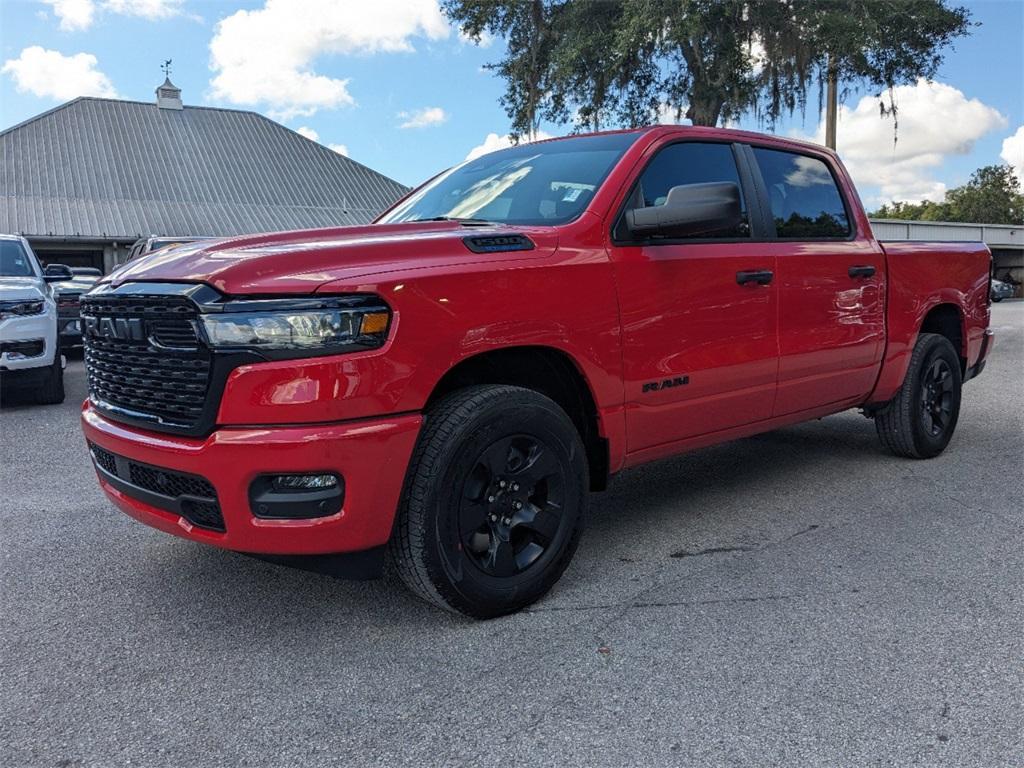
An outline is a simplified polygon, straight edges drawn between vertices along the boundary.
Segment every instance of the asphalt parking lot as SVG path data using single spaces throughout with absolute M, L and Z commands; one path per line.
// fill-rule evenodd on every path
M 85 390 L 82 362 L 69 363 L 66 404 L 41 408 L 8 401 L 0 412 L 3 505 L 0 509 L 0 764 L 7 766 L 621 765 L 1022 765 L 1024 758 L 1024 301 L 993 307 L 997 344 L 985 374 L 967 386 L 958 432 L 946 454 L 927 463 L 896 459 L 881 451 L 870 422 L 851 412 L 652 465 L 621 476 L 594 502 L 591 522 L 575 561 L 553 593 L 527 613 L 479 624 L 436 611 L 406 594 L 394 577 L 371 583 L 340 582 L 183 541 L 135 523 L 108 504 L 97 486 L 78 428 L 77 411 Z

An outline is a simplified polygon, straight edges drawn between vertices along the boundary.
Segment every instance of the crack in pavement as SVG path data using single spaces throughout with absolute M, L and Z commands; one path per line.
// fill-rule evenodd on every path
M 771 547 L 785 543 L 797 537 L 813 531 L 819 528 L 818 524 L 813 524 L 783 539 L 758 546 L 748 545 L 720 546 L 691 551 L 687 550 L 682 550 L 669 554 L 673 558 L 697 557 L 710 554 L 740 552 L 762 551 Z
M 756 547 L 740 545 L 738 546 L 732 546 L 712 547 L 694 551 L 682 550 L 671 553 L 669 557 L 678 558 L 695 557 L 710 554 L 736 552 L 747 552 L 757 549 Z
M 815 592 L 784 594 L 775 594 L 694 600 L 664 601 L 632 601 L 625 603 L 614 603 L 590 605 L 575 605 L 554 606 L 526 609 L 525 613 L 570 612 L 624 608 L 681 607 L 736 603 L 751 603 L 797 599 L 812 597 L 825 597 L 846 594 L 860 594 L 860 588 L 851 588 L 842 590 Z
M 601 637 L 610 631 L 611 627 L 622 620 L 634 606 L 641 607 L 647 607 L 644 603 L 651 603 L 651 607 L 656 607 L 656 601 L 645 601 L 640 599 L 642 595 L 651 593 L 656 590 L 673 575 L 664 571 L 654 576 L 654 581 L 638 591 L 627 602 L 611 604 L 605 608 L 612 613 L 595 632 L 595 638 L 598 646 L 610 645 Z M 782 539 L 737 551 L 751 551 L 762 552 L 779 545 L 784 544 L 798 537 L 819 529 L 819 524 L 811 524 Z M 715 561 L 714 560 L 690 575 L 696 575 L 714 567 Z M 686 605 L 686 601 L 679 604 Z

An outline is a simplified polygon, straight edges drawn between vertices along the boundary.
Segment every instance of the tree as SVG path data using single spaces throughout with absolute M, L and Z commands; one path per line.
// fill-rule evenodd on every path
M 486 66 L 497 72 L 507 83 L 506 93 L 501 100 L 511 121 L 513 136 L 536 134 L 544 104 L 552 90 L 551 69 L 556 31 L 554 17 L 561 9 L 559 5 L 541 0 L 475 0 L 463 2 L 448 0 L 444 8 L 452 18 L 458 21 L 464 33 L 478 42 L 485 33 L 506 40 L 506 52 L 503 61 Z
M 506 40 L 505 58 L 489 66 L 506 80 L 504 103 L 514 135 L 535 132 L 541 120 L 590 128 L 650 123 L 662 109 L 685 115 L 696 125 L 713 125 L 750 112 L 771 125 L 783 114 L 805 108 L 810 87 L 824 82 L 830 70 L 845 85 L 887 88 L 934 74 L 947 44 L 970 27 L 966 9 L 948 7 L 943 0 L 903 0 L 894 3 L 871 0 L 524 0 L 442 0 L 446 14 L 476 41 L 485 33 Z
M 882 206 L 870 216 L 877 218 L 885 218 L 926 221 L 953 221 L 975 223 L 1010 224 L 1024 224 L 1024 196 L 1019 180 L 1009 165 L 991 165 L 977 169 L 966 184 L 948 191 L 942 202 L 925 201 L 918 203 L 893 202 Z
M 884 204 L 875 211 L 868 214 L 871 218 L 919 221 L 930 221 L 943 220 L 941 213 L 942 204 L 926 200 L 919 203 L 900 201 L 894 201 Z
M 1024 197 L 1019 180 L 1009 165 L 993 165 L 983 167 L 975 171 L 968 183 L 947 192 L 945 203 L 955 221 L 986 223 L 1019 224 L 1024 223 Z

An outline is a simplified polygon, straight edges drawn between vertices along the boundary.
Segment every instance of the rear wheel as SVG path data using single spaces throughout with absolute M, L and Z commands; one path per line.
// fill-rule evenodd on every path
M 562 409 L 550 399 L 525 388 L 487 385 L 465 389 L 448 396 L 429 410 L 409 471 L 390 550 L 400 576 L 414 593 L 438 606 L 481 619 L 512 613 L 542 597 L 560 577 L 575 551 L 583 526 L 589 483 L 583 446 L 576 428 Z
M 921 334 L 916 343 L 904 382 L 897 396 L 875 415 L 876 430 L 883 445 L 897 455 L 914 458 L 931 458 L 942 452 L 948 444 L 955 430 L 960 410 L 962 381 L 960 361 L 956 350 L 946 337 L 934 334 Z
M 54 362 L 44 374 L 35 395 L 36 402 L 40 404 L 56 404 L 63 403 L 65 399 L 65 394 L 63 378 L 63 355 L 58 351 L 55 355 Z

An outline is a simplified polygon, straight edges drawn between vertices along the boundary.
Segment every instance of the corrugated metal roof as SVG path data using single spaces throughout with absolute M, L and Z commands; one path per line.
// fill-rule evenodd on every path
M 405 186 L 253 112 L 188 106 L 181 110 L 161 109 L 150 103 L 81 97 L 0 133 L 0 231 L 35 236 L 128 239 L 151 234 L 224 236 L 257 232 L 366 223 L 408 190 Z

